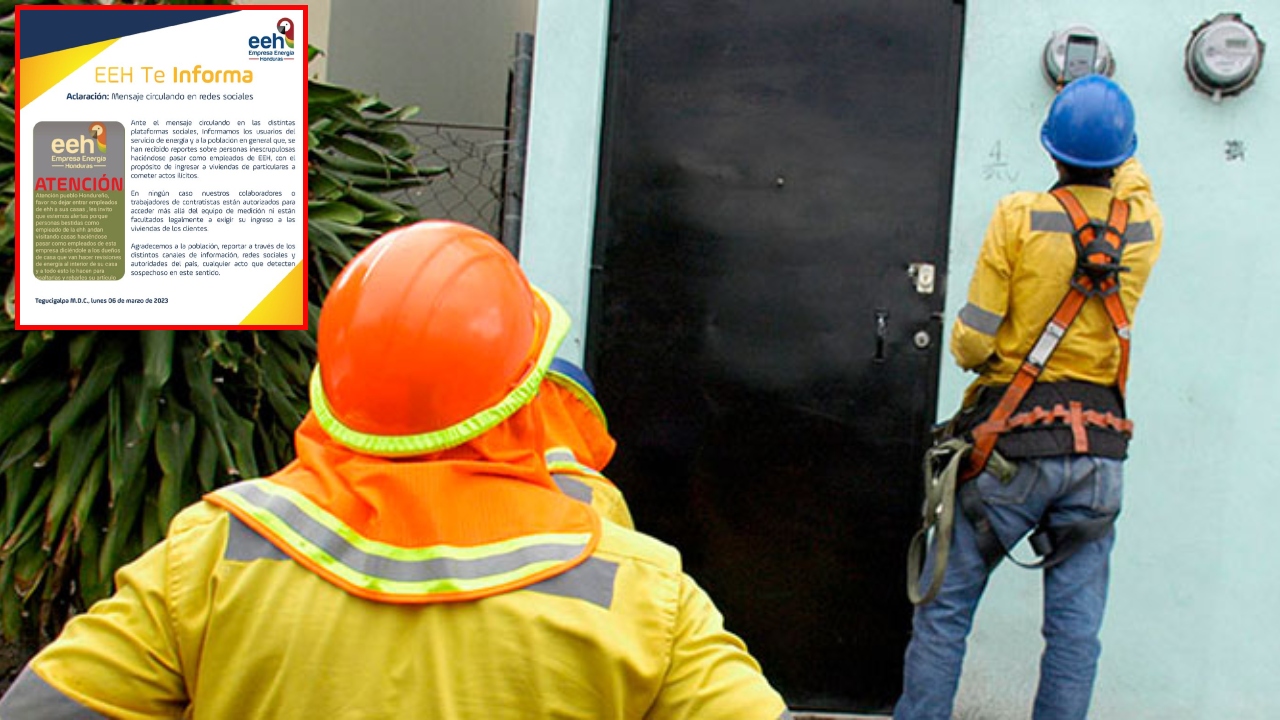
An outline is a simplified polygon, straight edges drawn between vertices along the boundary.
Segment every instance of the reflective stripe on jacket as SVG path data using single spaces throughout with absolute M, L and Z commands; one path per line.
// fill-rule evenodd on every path
M 583 560 L 593 544 L 592 533 L 538 533 L 467 546 L 444 544 L 420 547 L 401 547 L 366 538 L 298 492 L 267 480 L 245 481 L 218 490 L 208 498 L 271 540 L 289 556 L 353 594 L 385 602 L 424 602 L 470 599 L 524 586 L 566 571 Z
M 979 371 L 980 377 L 966 395 L 968 406 L 978 386 L 1008 383 L 1065 295 L 1076 264 L 1071 221 L 1055 198 L 1048 193 L 1018 192 L 1001 199 L 988 226 L 971 283 L 966 305 L 960 310 L 951 335 L 951 352 L 961 367 Z M 1131 321 L 1162 244 L 1163 224 L 1146 175 L 1135 158 L 1118 167 L 1111 189 L 1078 185 L 1071 188 L 1092 218 L 1106 219 L 1112 194 L 1129 202 L 1131 211 L 1122 264 L 1130 269 L 1120 275 L 1122 302 Z M 1107 387 L 1116 383 L 1120 351 L 1113 326 L 1100 301 L 1092 300 L 1085 304 L 1037 382 L 1077 380 Z
M 552 448 L 545 453 L 547 466 L 556 485 L 566 494 L 591 506 L 604 519 L 629 529 L 634 529 L 634 522 L 621 491 L 603 474 L 579 462 L 570 448 Z
M 44 648 L 0 704 L 2 720 L 77 720 L 102 716 L 130 720 L 183 717 L 204 720 L 232 718 L 483 718 L 497 720 L 534 717 L 639 719 L 770 720 L 786 716 L 785 706 L 739 640 L 724 629 L 722 618 L 704 592 L 680 569 L 678 553 L 660 542 L 607 523 L 593 556 L 573 569 L 526 588 L 467 602 L 403 605 L 372 602 L 345 592 L 300 565 L 235 517 L 207 502 L 180 512 L 165 541 L 119 572 L 117 593 L 71 621 L 58 639 Z

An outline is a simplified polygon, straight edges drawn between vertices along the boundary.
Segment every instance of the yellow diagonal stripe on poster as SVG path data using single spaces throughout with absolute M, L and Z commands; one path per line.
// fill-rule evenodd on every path
M 30 103 L 103 51 L 118 39 L 112 39 L 22 59 L 19 64 L 20 107 L 24 108 Z
M 303 300 L 304 296 L 303 267 L 301 262 L 296 265 L 258 305 L 241 321 L 240 325 L 280 325 L 299 326 L 303 324 Z

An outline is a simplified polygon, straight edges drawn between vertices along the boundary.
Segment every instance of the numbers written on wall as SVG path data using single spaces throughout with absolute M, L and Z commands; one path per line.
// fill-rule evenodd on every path
M 983 180 L 999 182 L 1016 183 L 1020 172 L 1011 168 L 1007 154 L 1003 150 L 1001 141 L 996 141 L 986 155 L 986 159 L 982 167 Z
M 1245 144 L 1242 140 L 1236 139 L 1227 139 L 1224 144 L 1224 152 L 1225 160 L 1229 162 L 1237 161 L 1242 162 L 1245 160 L 1246 150 Z

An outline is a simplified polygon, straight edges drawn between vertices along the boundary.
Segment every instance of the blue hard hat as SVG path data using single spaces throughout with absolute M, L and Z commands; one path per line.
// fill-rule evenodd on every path
M 551 375 L 569 381 L 581 387 L 593 398 L 596 393 L 592 381 L 583 368 L 568 360 L 557 356 L 552 360 L 547 372 Z
M 1041 142 L 1050 155 L 1062 163 L 1083 168 L 1111 168 L 1119 165 L 1135 153 L 1137 142 L 1134 108 L 1126 93 L 1113 81 L 1102 75 L 1093 74 L 1080 78 L 1066 85 L 1055 98 L 1041 131 Z

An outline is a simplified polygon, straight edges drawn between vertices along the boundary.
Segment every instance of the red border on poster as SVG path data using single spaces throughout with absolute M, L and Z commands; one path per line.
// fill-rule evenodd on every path
M 18 199 L 21 175 L 21 101 L 15 103 L 14 235 L 15 330 L 305 330 L 308 326 L 308 276 L 309 266 L 308 205 L 305 192 L 302 213 L 303 249 L 302 253 L 303 281 L 301 324 L 295 325 L 23 325 L 21 321 L 21 234 L 21 205 Z M 301 78 L 303 83 L 302 110 L 304 125 L 308 125 L 309 11 L 308 5 L 242 5 L 130 6 L 34 6 L 20 5 L 15 8 L 15 77 L 14 98 L 20 100 L 21 74 L 21 24 L 23 12 L 106 12 L 215 10 L 240 11 L 274 10 L 303 12 Z M 309 133 L 304 132 L 302 139 L 303 146 L 302 181 L 304 192 L 307 187 L 307 158 L 309 154 Z

